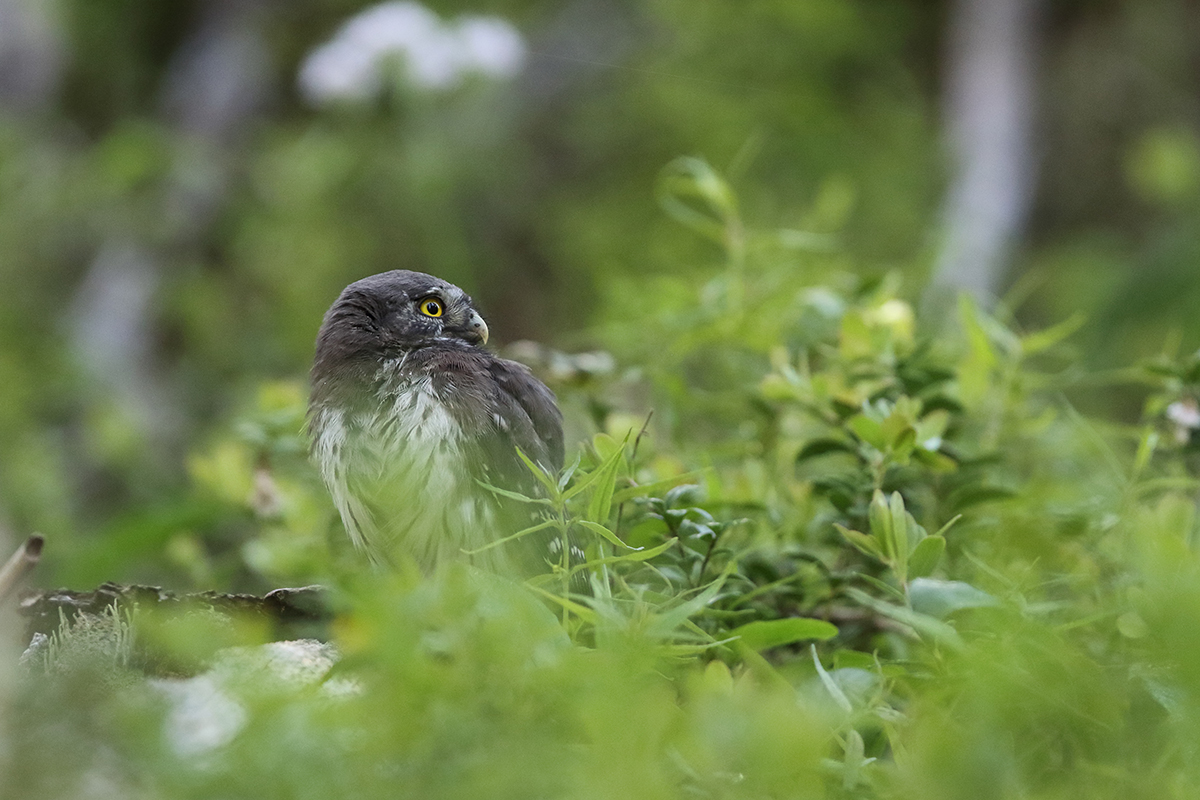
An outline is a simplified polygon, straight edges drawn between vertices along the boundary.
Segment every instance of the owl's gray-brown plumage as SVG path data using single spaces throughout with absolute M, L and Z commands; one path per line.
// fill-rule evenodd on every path
M 516 449 L 553 474 L 563 463 L 562 422 L 553 393 L 522 365 L 498 357 L 483 348 L 489 330 L 466 293 L 452 284 L 423 273 L 398 270 L 368 277 L 347 287 L 326 314 L 317 339 L 308 420 L 314 457 L 352 541 L 379 563 L 410 557 L 425 571 L 449 559 L 467 559 L 490 571 L 521 575 L 545 567 L 544 552 L 531 541 L 516 540 L 468 557 L 463 554 L 534 524 L 534 506 L 505 498 L 478 485 L 482 482 L 527 495 L 537 495 L 536 479 L 519 458 Z

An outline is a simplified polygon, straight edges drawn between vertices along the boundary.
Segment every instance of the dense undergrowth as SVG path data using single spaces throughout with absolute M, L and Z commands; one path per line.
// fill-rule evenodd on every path
M 368 572 L 335 534 L 332 511 L 305 464 L 298 432 L 304 392 L 291 384 L 268 384 L 231 434 L 199 449 L 191 465 L 196 495 L 185 522 L 147 523 L 137 530 L 199 584 L 269 585 L 319 580 L 335 587 L 341 614 L 331 633 L 342 659 L 322 684 L 294 684 L 251 671 L 226 677 L 211 702 L 231 710 L 215 728 L 209 710 L 179 707 L 120 663 L 84 663 L 50 676 L 2 670 L 6 707 L 0 763 L 6 797 L 513 797 L 643 798 L 878 797 L 882 798 L 1191 797 L 1200 778 L 1200 563 L 1194 549 L 1200 358 L 1164 359 L 1130 372 L 1148 391 L 1144 417 L 1136 425 L 1084 418 L 1070 400 L 1090 385 L 1067 345 L 1077 321 L 1026 334 L 966 299 L 933 337 L 890 279 L 863 280 L 831 267 L 822 241 L 744 231 L 729 190 L 702 163 L 683 160 L 663 176 L 664 207 L 719 245 L 726 261 L 699 291 L 673 284 L 615 293 L 653 303 L 654 313 L 603 334 L 626 371 L 596 375 L 562 355 L 557 388 L 576 430 L 592 429 L 576 463 L 560 476 L 542 476 L 553 528 L 589 543 L 591 593 L 577 594 L 568 564 L 522 587 L 452 564 L 433 577 Z

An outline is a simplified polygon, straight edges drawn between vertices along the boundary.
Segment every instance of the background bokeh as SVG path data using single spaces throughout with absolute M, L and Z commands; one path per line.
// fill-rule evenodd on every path
M 376 5 L 351 0 L 0 0 L 0 540 L 12 544 L 35 529 L 50 539 L 42 583 L 157 580 L 176 586 L 262 585 L 288 569 L 252 569 L 281 551 L 247 546 L 249 529 L 260 533 L 279 481 L 269 459 L 291 458 L 297 482 L 306 480 L 297 446 L 311 346 L 323 311 L 347 282 L 392 267 L 429 271 L 463 286 L 478 299 L 500 344 L 531 338 L 565 351 L 608 350 L 619 372 L 679 369 L 723 381 L 719 366 L 658 359 L 670 314 L 684 314 L 695 290 L 744 260 L 744 278 L 783 294 L 826 284 L 888 280 L 931 328 L 945 316 L 938 289 L 964 287 L 1033 328 L 1083 313 L 1086 322 L 1071 341 L 1089 370 L 1118 370 L 1162 351 L 1193 350 L 1200 342 L 1200 282 L 1194 280 L 1200 213 L 1200 8 L 1183 0 L 876 0 L 764 0 L 723 4 L 676 0 L 505 0 Z M 737 195 L 726 208 L 745 240 L 713 242 L 674 189 L 682 155 L 703 159 Z M 1136 417 L 1142 389 L 1092 383 L 1071 390 L 1079 404 Z M 630 379 L 605 401 L 635 413 L 655 403 Z M 279 524 L 327 527 L 332 520 L 324 506 Z M 662 452 L 688 409 L 656 421 Z M 604 414 L 574 416 L 577 435 Z M 749 317 L 780 312 L 765 304 L 743 309 Z

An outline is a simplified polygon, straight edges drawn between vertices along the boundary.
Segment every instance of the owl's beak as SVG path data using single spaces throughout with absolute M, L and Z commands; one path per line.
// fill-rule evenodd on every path
M 489 333 L 488 325 L 478 313 L 473 310 L 465 326 L 468 337 L 473 338 L 477 337 L 480 344 L 487 344 Z

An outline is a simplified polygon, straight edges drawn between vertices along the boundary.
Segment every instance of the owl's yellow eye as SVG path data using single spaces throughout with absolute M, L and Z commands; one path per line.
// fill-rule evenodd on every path
M 418 307 L 421 313 L 430 317 L 442 317 L 444 309 L 440 301 L 432 298 L 428 298 L 420 302 Z

